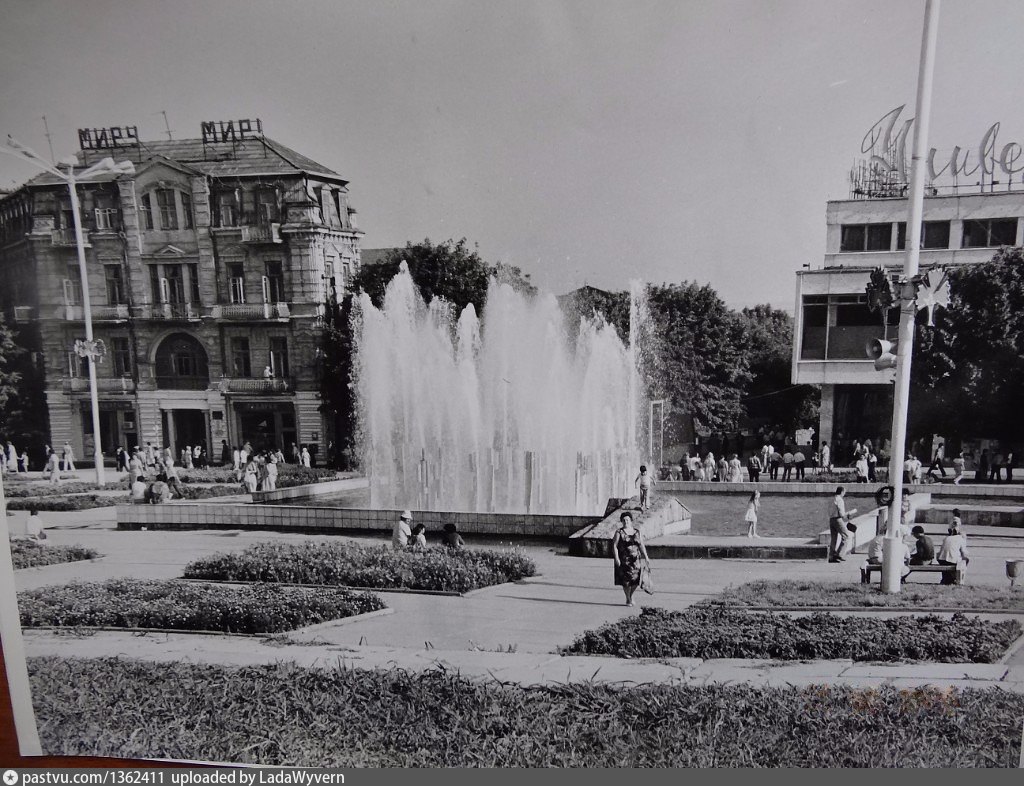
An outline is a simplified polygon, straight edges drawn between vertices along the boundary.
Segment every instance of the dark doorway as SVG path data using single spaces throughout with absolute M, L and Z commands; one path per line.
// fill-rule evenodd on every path
M 170 447 L 174 456 L 178 455 L 185 445 L 192 447 L 199 445 L 204 446 L 209 454 L 205 410 L 187 409 L 164 411 L 164 445 Z

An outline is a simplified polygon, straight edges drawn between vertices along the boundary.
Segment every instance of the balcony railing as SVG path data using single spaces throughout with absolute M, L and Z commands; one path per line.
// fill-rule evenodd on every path
M 65 247 L 68 246 L 72 247 L 76 246 L 76 237 L 74 227 L 70 227 L 51 230 L 51 239 L 52 245 Z M 90 247 L 88 232 L 87 228 L 83 226 L 83 242 L 85 247 Z
M 239 241 L 243 243 L 281 243 L 283 242 L 280 232 L 280 223 L 262 223 L 258 224 L 239 227 L 240 233 Z
M 289 392 L 291 388 L 290 380 L 286 378 L 260 378 L 224 377 L 219 384 L 220 390 L 225 393 L 249 393 L 260 394 Z
M 135 391 L 135 381 L 129 377 L 97 377 L 97 391 L 107 393 L 116 392 L 129 393 Z M 64 389 L 68 392 L 89 392 L 89 377 L 72 377 L 65 380 Z
M 249 320 L 286 319 L 290 316 L 289 304 L 285 303 L 235 303 L 212 306 L 212 316 L 219 319 L 248 321 Z
M 141 319 L 180 321 L 199 321 L 202 317 L 200 305 L 189 303 L 157 303 L 143 305 L 139 310 Z

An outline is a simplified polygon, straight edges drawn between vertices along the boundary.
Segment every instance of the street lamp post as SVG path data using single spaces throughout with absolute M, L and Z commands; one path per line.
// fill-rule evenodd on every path
M 904 463 L 916 308 L 913 278 L 918 275 L 925 174 L 924 163 L 928 139 L 933 72 L 940 0 L 926 0 L 915 111 L 906 248 L 902 284 L 900 290 L 900 318 L 897 343 L 898 353 L 892 424 L 892 449 L 889 469 L 890 483 L 894 488 L 886 536 L 883 545 L 882 592 L 899 593 L 901 586 L 902 560 L 898 554 L 897 536 L 900 532 Z
M 92 424 L 94 440 L 94 458 L 97 484 L 102 487 L 105 482 L 100 428 L 96 363 L 102 352 L 99 344 L 94 340 L 89 289 L 80 203 L 77 194 L 76 185 L 78 181 L 102 173 L 129 174 L 134 172 L 134 164 L 129 161 L 117 163 L 111 158 L 106 158 L 75 174 L 74 167 L 78 165 L 77 158 L 64 159 L 61 163 L 67 166 L 67 172 L 63 172 L 43 159 L 30 149 L 8 136 L 7 147 L 0 150 L 30 163 L 38 168 L 63 180 L 68 186 L 72 210 L 81 283 L 83 316 L 86 337 L 84 342 L 75 346 L 76 351 L 88 360 Z

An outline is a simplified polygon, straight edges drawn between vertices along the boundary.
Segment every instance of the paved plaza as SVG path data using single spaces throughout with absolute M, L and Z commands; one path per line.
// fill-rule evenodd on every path
M 1024 693 L 1024 647 L 1017 646 L 1001 664 L 866 664 L 843 661 L 788 662 L 681 659 L 641 661 L 593 656 L 560 657 L 556 651 L 586 630 L 639 613 L 639 608 L 625 608 L 621 590 L 612 584 L 612 560 L 570 557 L 564 544 L 535 542 L 522 546 L 538 566 L 538 576 L 457 596 L 382 591 L 388 612 L 313 626 L 267 642 L 265 637 L 103 631 L 84 635 L 35 630 L 25 633 L 26 654 L 98 657 L 116 655 L 162 661 L 175 660 L 236 665 L 293 661 L 303 665 L 343 664 L 363 668 L 398 666 L 416 671 L 441 665 L 466 675 L 525 684 L 591 679 L 616 683 L 738 681 L 761 685 L 819 683 L 861 685 L 996 685 Z M 219 552 L 238 551 L 264 540 L 296 541 L 340 537 L 245 531 L 116 531 L 113 507 L 83 512 L 45 514 L 49 543 L 89 546 L 104 555 L 101 559 L 17 571 L 18 590 L 77 580 L 92 581 L 116 577 L 178 579 L 187 562 Z M 638 595 L 638 607 L 653 606 L 679 611 L 728 587 L 759 579 L 798 579 L 858 583 L 860 558 L 855 555 L 839 566 L 820 560 L 655 560 L 656 595 Z M 1006 587 L 1005 560 L 1024 559 L 1024 539 L 988 531 L 972 533 L 969 584 Z M 908 611 L 864 611 L 854 612 L 883 617 Z M 1021 597 L 1015 616 L 1024 615 L 1024 586 Z M 384 542 L 384 537 L 368 536 L 351 540 Z M 985 619 L 1005 618 L 1008 614 L 985 614 Z M 924 575 L 919 581 L 936 582 L 936 576 Z

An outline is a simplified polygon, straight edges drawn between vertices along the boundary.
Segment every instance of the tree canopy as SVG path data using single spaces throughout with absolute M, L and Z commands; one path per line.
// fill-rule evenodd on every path
M 952 437 L 985 437 L 1018 442 L 1024 439 L 1024 418 L 1020 414 L 1024 383 L 1024 248 L 1000 249 L 990 262 L 958 266 L 949 270 L 950 300 L 948 307 L 935 310 L 933 327 L 927 326 L 924 312 L 918 315 L 912 370 L 912 387 L 910 413 L 912 433 L 919 435 L 937 433 Z

